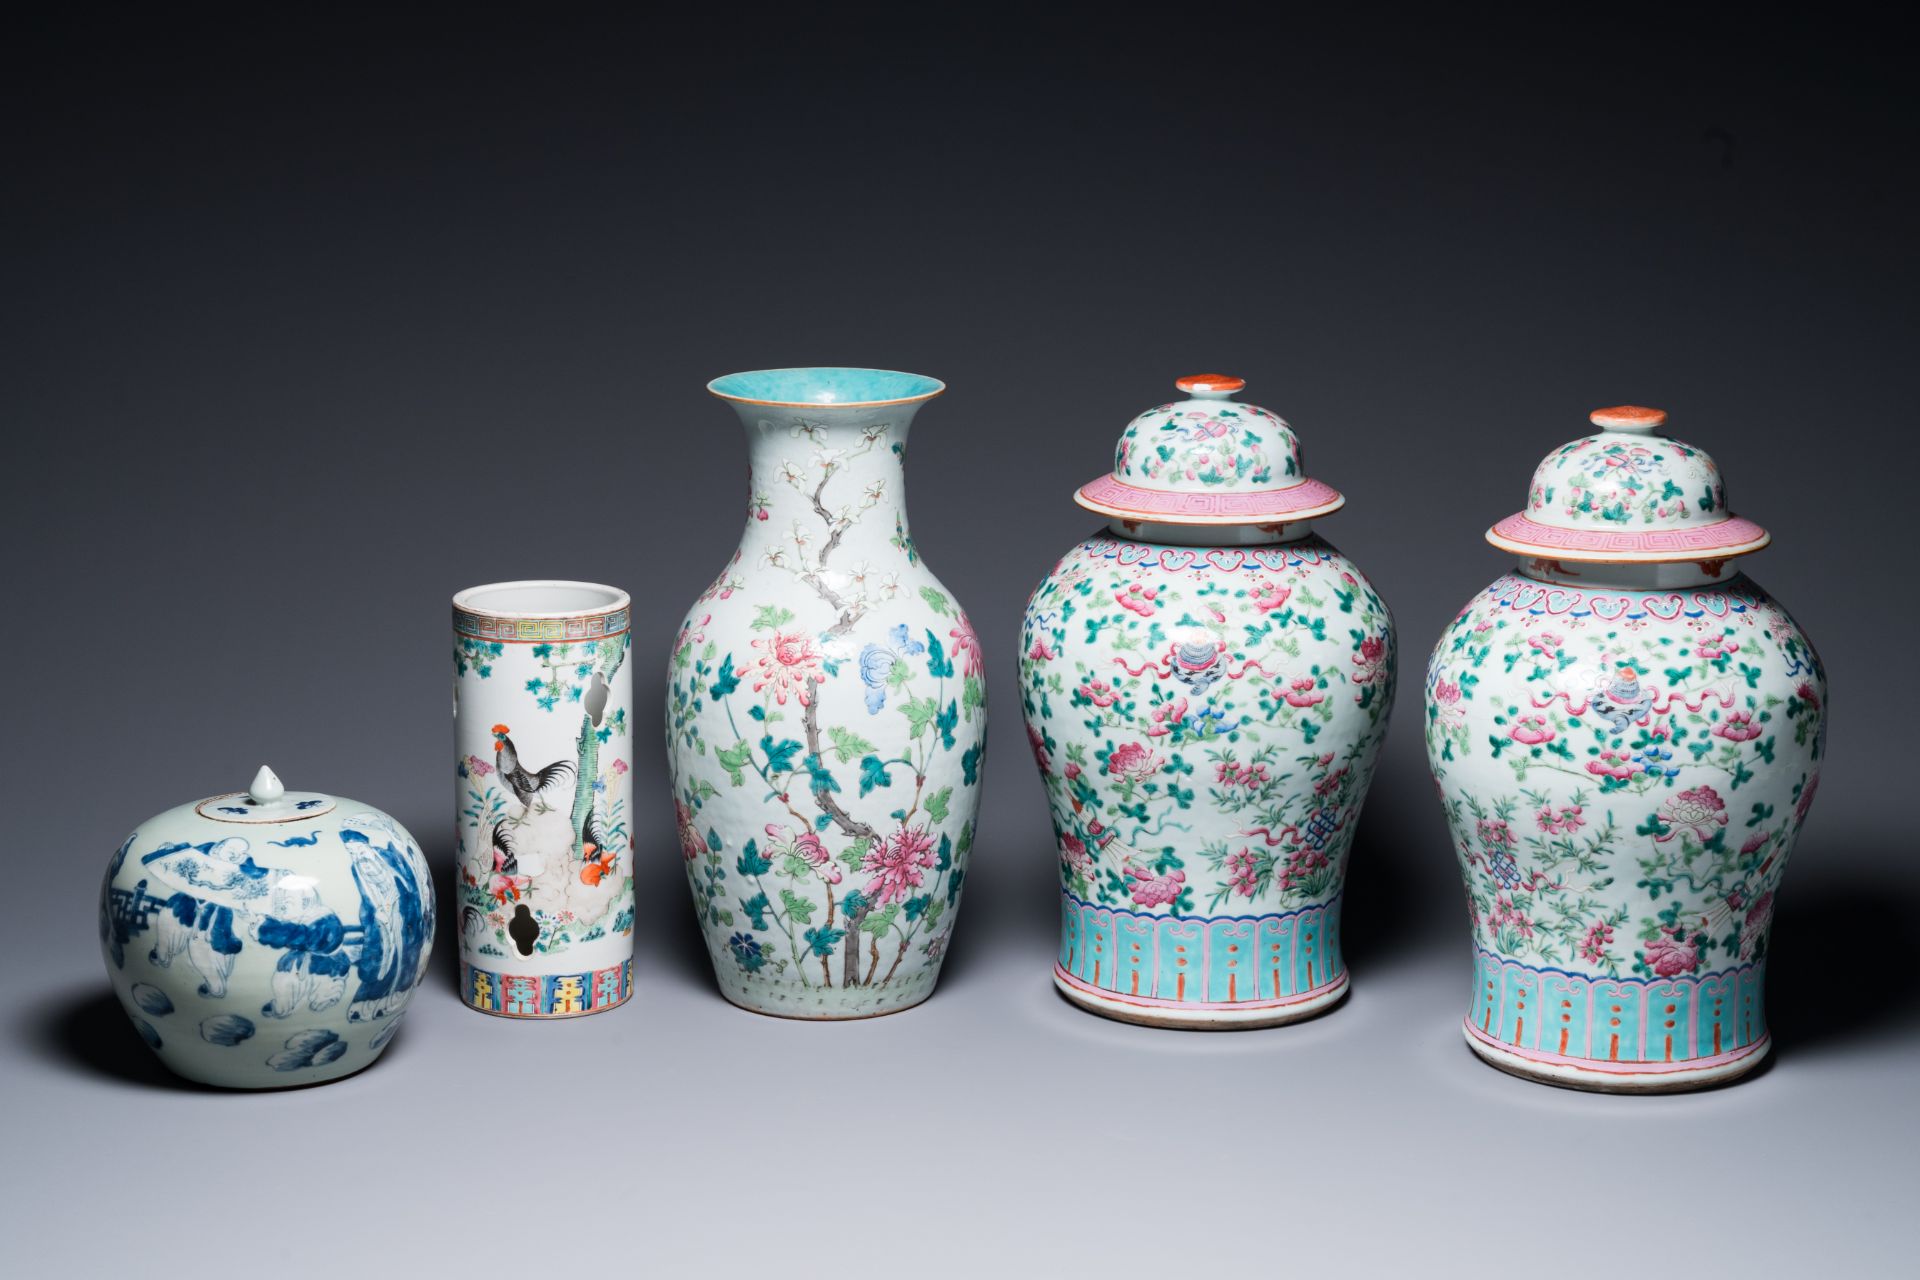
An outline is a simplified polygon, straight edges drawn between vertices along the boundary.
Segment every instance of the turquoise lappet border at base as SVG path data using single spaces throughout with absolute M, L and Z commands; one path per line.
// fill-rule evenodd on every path
M 1063 893 L 1059 968 L 1077 983 L 1151 1007 L 1193 1009 L 1242 1009 L 1290 1003 L 1325 991 L 1346 977 L 1340 945 L 1340 897 L 1280 914 L 1208 917 L 1143 914 L 1086 902 Z

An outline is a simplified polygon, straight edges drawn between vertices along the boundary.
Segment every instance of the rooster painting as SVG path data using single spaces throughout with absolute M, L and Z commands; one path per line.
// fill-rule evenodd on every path
M 616 854 L 608 849 L 596 813 L 589 807 L 583 823 L 582 838 L 582 855 L 584 860 L 578 875 L 582 883 L 591 886 L 597 886 L 613 868 L 616 860 Z
M 569 760 L 556 761 L 535 772 L 529 773 L 521 763 L 509 734 L 509 725 L 494 724 L 491 731 L 496 745 L 495 763 L 498 774 L 523 807 L 522 820 L 532 812 L 548 813 L 552 808 L 538 797 L 553 784 L 573 775 L 575 765 Z
M 501 821 L 494 824 L 492 844 L 494 871 L 499 874 L 512 875 L 520 874 L 518 859 L 509 835 L 507 822 Z

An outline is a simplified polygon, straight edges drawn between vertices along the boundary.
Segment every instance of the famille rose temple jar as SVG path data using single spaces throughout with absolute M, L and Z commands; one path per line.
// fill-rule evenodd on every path
M 1546 1083 L 1617 1092 L 1673 1091 L 1728 1081 L 1754 1068 L 1769 1050 L 1762 988 L 1777 886 L 1818 784 L 1827 696 L 1821 662 L 1789 614 L 1737 568 L 1738 558 L 1767 546 L 1767 532 L 1728 511 L 1720 471 L 1703 451 L 1660 434 L 1666 414 L 1630 405 L 1592 413 L 1596 432 L 1553 450 L 1535 471 L 1525 510 L 1493 525 L 1487 539 L 1519 562 L 1473 600 L 1439 641 L 1426 676 L 1426 741 L 1467 888 L 1475 974 L 1465 1033 L 1472 1050 L 1498 1068 Z
M 1395 644 L 1391 614 L 1361 572 L 1307 523 L 1342 507 L 1342 495 L 1304 473 L 1295 432 L 1271 411 L 1231 399 L 1242 379 L 1205 374 L 1178 380 L 1182 398 L 1138 415 L 1121 434 L 1111 472 L 1078 490 L 1077 503 L 1108 518 L 1108 527 L 1072 549 L 1034 591 L 1025 615 L 1020 685 L 1028 732 L 1049 798 L 1061 884 L 1062 933 L 1054 980 L 1069 1001 L 1111 1018 L 1157 1026 L 1211 1030 L 1271 1026 L 1315 1015 L 1340 1001 L 1348 985 L 1338 926 L 1346 859 L 1393 701 Z

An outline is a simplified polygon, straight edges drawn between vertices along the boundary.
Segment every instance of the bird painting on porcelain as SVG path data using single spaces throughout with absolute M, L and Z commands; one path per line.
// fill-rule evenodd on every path
M 521 582 L 469 589 L 455 598 L 457 868 L 463 997 L 470 1007 L 501 1016 L 550 1018 L 599 1012 L 624 1002 L 630 990 L 633 908 L 630 818 L 631 686 L 627 598 L 614 588 L 568 582 Z

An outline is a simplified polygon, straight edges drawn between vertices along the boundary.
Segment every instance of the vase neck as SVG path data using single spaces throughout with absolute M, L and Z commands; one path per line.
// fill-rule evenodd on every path
M 904 568 L 913 558 L 905 504 L 903 461 L 910 422 L 917 405 L 809 411 L 736 404 L 747 431 L 750 463 L 750 500 L 742 550 L 753 560 L 777 564 L 798 574 L 820 574 L 830 583 L 864 565 L 871 568 L 898 558 Z
M 1642 564 L 1569 562 L 1535 557 L 1521 557 L 1517 563 L 1517 570 L 1522 576 L 1559 585 L 1624 590 L 1656 590 L 1723 583 L 1741 575 L 1737 562 L 1731 559 Z

